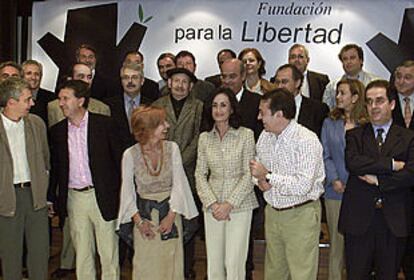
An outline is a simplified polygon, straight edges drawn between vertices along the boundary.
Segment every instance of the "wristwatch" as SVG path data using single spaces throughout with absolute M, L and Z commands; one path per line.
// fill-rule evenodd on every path
M 269 183 L 271 178 L 272 172 L 269 171 L 265 176 L 265 179 L 267 183 Z

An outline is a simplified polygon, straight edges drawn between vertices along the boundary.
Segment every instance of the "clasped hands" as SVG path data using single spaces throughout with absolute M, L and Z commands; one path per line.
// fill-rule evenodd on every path
M 214 202 L 210 207 L 213 216 L 217 221 L 221 221 L 230 220 L 230 213 L 233 208 L 233 207 L 230 203 L 226 202 L 218 203 L 220 202 Z
M 166 217 L 163 218 L 160 223 L 158 227 L 158 229 L 151 221 L 144 219 L 141 218 L 137 212 L 133 217 L 133 221 L 137 227 L 143 239 L 147 239 L 150 240 L 154 239 L 155 235 L 155 232 L 158 232 L 162 234 L 167 234 L 171 232 L 173 223 L 174 223 L 176 214 L 172 211 L 170 210 Z

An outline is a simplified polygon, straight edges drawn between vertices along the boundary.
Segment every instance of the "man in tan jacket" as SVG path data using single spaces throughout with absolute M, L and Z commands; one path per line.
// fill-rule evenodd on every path
M 27 250 L 27 262 L 29 277 L 32 279 L 47 280 L 49 248 L 48 219 L 48 210 L 46 196 L 49 178 L 49 154 L 45 124 L 40 118 L 29 113 L 30 108 L 34 105 L 28 83 L 20 78 L 11 77 L 0 83 L 0 107 L 5 107 L 0 116 L 0 159 L 1 163 L 0 174 L 0 258 L 2 262 L 3 279 L 21 279 L 22 269 L 23 239 L 26 238 Z

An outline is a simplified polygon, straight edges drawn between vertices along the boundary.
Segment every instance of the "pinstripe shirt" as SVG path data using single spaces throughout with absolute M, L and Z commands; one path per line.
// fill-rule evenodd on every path
M 264 192 L 264 198 L 272 207 L 279 208 L 283 208 L 290 207 L 311 200 L 317 200 L 324 191 L 323 182 L 325 177 L 323 160 L 322 147 L 316 135 L 311 131 L 299 124 L 292 119 L 288 126 L 278 135 L 269 132 L 263 131 L 259 138 L 257 145 L 257 153 L 258 159 L 268 170 L 272 172 L 269 182 L 273 188 Z
M 253 131 L 243 127 L 236 129 L 230 128 L 221 141 L 217 131 L 213 128 L 211 131 L 202 133 L 199 138 L 197 164 L 195 174 L 197 191 L 204 208 L 204 210 L 216 202 L 222 202 L 227 201 L 234 207 L 232 212 L 236 212 L 250 210 L 259 206 L 254 193 L 252 179 L 249 168 L 249 161 L 254 158 L 255 148 Z

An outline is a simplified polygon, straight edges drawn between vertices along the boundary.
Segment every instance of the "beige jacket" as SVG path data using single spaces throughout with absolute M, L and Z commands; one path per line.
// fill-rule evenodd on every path
M 31 187 L 33 198 L 33 206 L 36 211 L 47 206 L 47 192 L 49 180 L 49 171 L 50 167 L 49 158 L 49 152 L 45 125 L 42 119 L 36 115 L 30 114 L 24 118 L 25 141 L 27 157 L 31 178 Z M 2 121 L 0 119 L 0 208 L 0 216 L 13 217 L 16 213 L 16 200 L 15 191 L 13 183 L 13 162 L 6 132 Z

